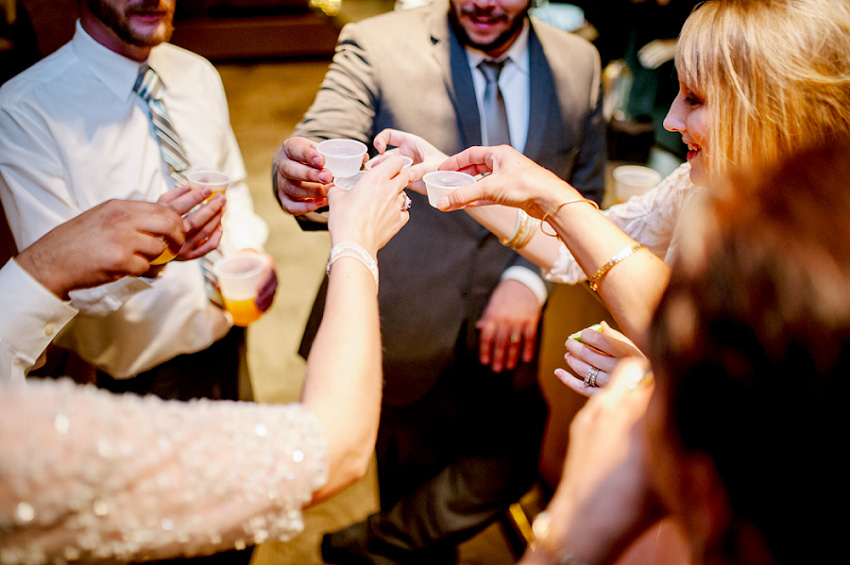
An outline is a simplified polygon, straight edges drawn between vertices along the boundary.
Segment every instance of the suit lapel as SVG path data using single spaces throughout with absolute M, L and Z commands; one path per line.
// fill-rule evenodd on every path
M 434 55 L 442 70 L 443 79 L 457 117 L 461 148 L 481 144 L 481 127 L 473 81 L 466 53 L 464 49 L 453 32 L 446 16 L 448 4 L 444 2 L 436 2 L 432 13 L 431 34 Z
M 555 86 L 553 76 L 541 44 L 532 25 L 529 36 L 530 74 L 530 103 L 529 128 L 524 154 L 535 161 L 539 158 L 544 142 L 549 136 L 547 129 L 553 124 L 561 124 L 560 111 L 555 94 Z

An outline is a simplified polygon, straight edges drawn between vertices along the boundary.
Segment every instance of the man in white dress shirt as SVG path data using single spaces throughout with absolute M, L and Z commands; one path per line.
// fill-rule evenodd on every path
M 191 168 L 216 169 L 227 173 L 233 181 L 227 192 L 227 209 L 222 219 L 223 233 L 219 249 L 225 256 L 245 249 L 262 250 L 268 227 L 254 214 L 241 155 L 229 122 L 229 113 L 220 76 L 207 60 L 165 42 L 171 37 L 174 0 L 84 0 L 79 2 L 80 16 L 73 39 L 56 52 L 7 82 L 0 91 L 0 195 L 19 250 L 25 247 L 62 222 L 111 198 L 154 201 L 177 184 L 163 155 L 148 105 L 134 90 L 141 69 L 150 66 L 162 81 L 161 100 L 181 141 Z M 148 277 L 127 277 L 100 287 L 71 293 L 72 304 L 81 312 L 54 342 L 74 352 L 99 369 L 99 384 L 116 391 L 153 392 L 167 398 L 211 397 L 237 398 L 237 369 L 244 336 L 206 290 L 203 262 L 196 253 L 185 253 Z M 276 283 L 271 265 L 264 296 L 273 296 Z

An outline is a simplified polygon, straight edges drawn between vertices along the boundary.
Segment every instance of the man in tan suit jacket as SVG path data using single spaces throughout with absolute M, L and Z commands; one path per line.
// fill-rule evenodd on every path
M 452 563 L 456 544 L 484 528 L 533 485 L 546 410 L 536 382 L 536 337 L 543 300 L 518 279 L 501 277 L 511 267 L 524 267 L 531 276 L 540 277 L 537 268 L 506 247 L 463 212 L 442 213 L 429 206 L 424 195 L 412 194 L 411 222 L 380 252 L 381 275 L 380 298 L 386 387 L 377 452 L 382 510 L 360 523 L 324 538 L 323 557 L 332 563 Z M 283 209 L 297 217 L 304 229 L 323 229 L 321 209 L 330 175 L 316 164 L 315 140 L 344 136 L 368 143 L 385 127 L 418 134 L 449 155 L 482 142 L 482 129 L 468 47 L 498 60 L 520 36 L 527 41 L 527 58 L 517 62 L 527 73 L 527 134 L 524 153 L 570 182 L 589 197 L 601 202 L 604 180 L 605 144 L 598 55 L 594 47 L 580 38 L 527 17 L 528 0 L 436 0 L 431 6 L 377 16 L 345 27 L 339 38 L 336 54 L 312 107 L 275 157 L 274 180 Z M 321 289 L 301 344 L 306 355 L 325 304 Z

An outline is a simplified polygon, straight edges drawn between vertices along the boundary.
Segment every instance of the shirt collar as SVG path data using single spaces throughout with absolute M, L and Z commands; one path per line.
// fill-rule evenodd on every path
M 84 30 L 79 20 L 76 21 L 76 32 L 72 41 L 73 49 L 82 62 L 102 84 L 120 99 L 126 99 L 133 94 L 133 90 L 141 65 L 143 64 L 118 54 L 99 43 Z M 155 70 L 166 90 L 173 67 L 168 63 L 167 58 L 162 56 L 158 47 L 154 47 L 151 52 L 146 62 Z
M 524 22 L 523 27 L 519 35 L 511 46 L 498 60 L 505 60 L 510 59 L 512 64 L 516 65 L 523 73 L 528 73 L 528 47 L 530 24 L 527 17 Z M 470 47 L 466 47 L 467 55 L 471 69 L 475 69 L 483 60 L 491 58 L 483 52 Z

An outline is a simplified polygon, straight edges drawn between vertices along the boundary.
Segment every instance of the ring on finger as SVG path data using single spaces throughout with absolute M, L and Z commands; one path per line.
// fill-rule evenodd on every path
M 599 369 L 595 367 L 591 366 L 586 375 L 584 381 L 584 385 L 587 387 L 598 387 L 596 380 L 599 373 Z
M 409 196 L 405 194 L 404 197 L 404 202 L 402 206 L 402 211 L 406 211 L 411 207 L 412 201 Z
M 516 344 L 520 342 L 521 338 L 521 334 L 519 333 L 512 333 L 510 336 L 510 343 L 512 344 Z

